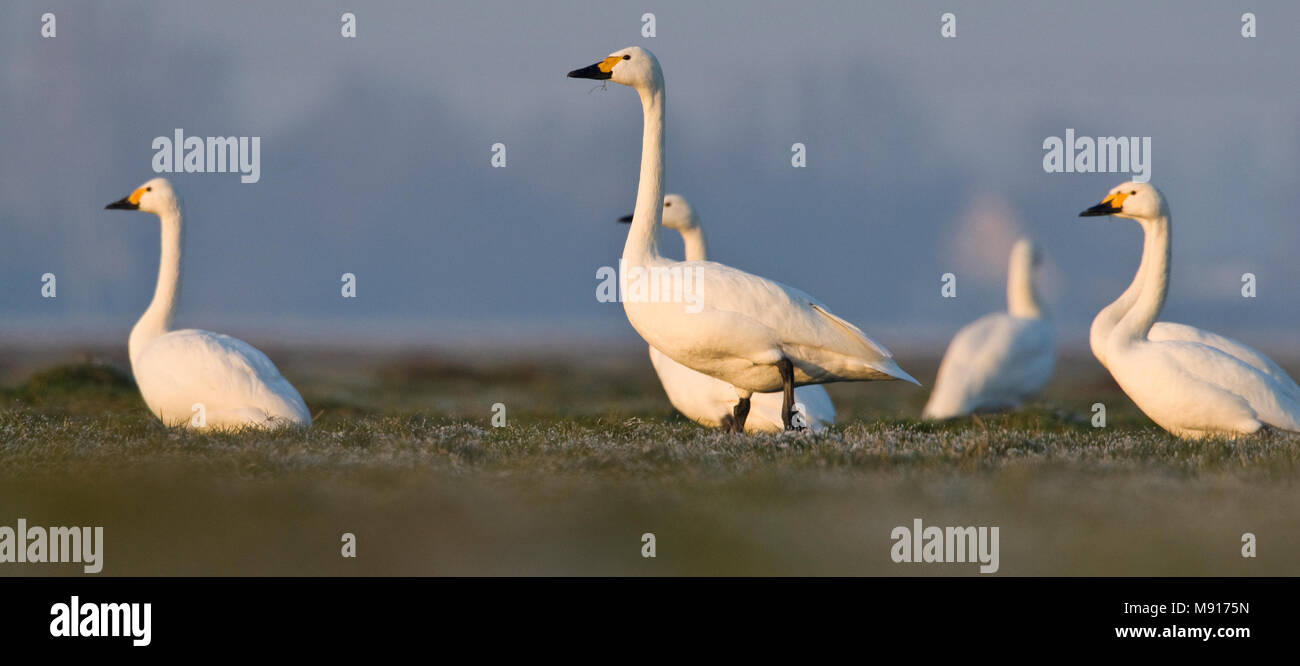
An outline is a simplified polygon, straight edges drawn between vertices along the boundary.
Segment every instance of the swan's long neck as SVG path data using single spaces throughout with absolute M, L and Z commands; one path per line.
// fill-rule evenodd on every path
M 684 244 L 685 261 L 707 261 L 707 247 L 704 235 L 701 227 L 697 225 L 680 231 Z
M 180 286 L 180 268 L 182 249 L 182 215 L 178 205 L 159 214 L 161 230 L 161 253 L 159 271 L 154 297 L 149 306 L 133 328 L 129 340 L 129 355 L 133 365 L 143 349 L 152 341 L 170 330 L 176 307 L 177 297 Z
M 1143 253 L 1139 271 L 1141 282 L 1136 301 L 1112 332 L 1111 340 L 1118 336 L 1130 341 L 1145 339 L 1151 327 L 1158 317 L 1166 298 L 1170 271 L 1170 252 L 1171 232 L 1168 215 L 1141 221 L 1145 235 Z
M 1137 300 L 1142 283 L 1143 276 L 1141 263 L 1131 282 L 1124 292 L 1113 302 L 1101 310 L 1092 322 L 1090 329 L 1089 342 L 1092 352 L 1102 365 L 1106 366 L 1106 345 L 1111 333 Z
M 642 157 L 637 196 L 631 225 L 623 252 L 623 260 L 627 266 L 644 266 L 658 256 L 656 236 L 661 223 L 664 192 L 664 109 L 665 91 L 661 82 L 656 82 L 646 88 L 637 88 L 642 102 L 644 119 Z
M 1009 262 L 1007 290 L 1008 310 L 1012 316 L 1027 318 L 1039 318 L 1042 314 L 1042 309 L 1033 282 L 1033 274 L 1032 255 L 1028 252 L 1015 252 Z

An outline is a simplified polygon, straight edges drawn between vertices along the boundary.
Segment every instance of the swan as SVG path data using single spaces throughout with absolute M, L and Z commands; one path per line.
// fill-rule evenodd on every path
M 1147 336 L 1165 301 L 1169 278 L 1171 215 L 1162 193 L 1147 183 L 1126 182 L 1112 189 L 1102 202 L 1081 212 L 1080 217 L 1113 216 L 1136 220 L 1144 230 L 1144 246 L 1138 274 L 1141 282 L 1134 303 L 1114 327 L 1106 343 L 1105 355 L 1108 369 L 1121 388 L 1148 417 L 1175 436 L 1193 439 L 1214 436 L 1234 437 L 1256 433 L 1265 426 L 1300 432 L 1300 403 L 1288 396 L 1280 383 L 1259 369 L 1220 349 L 1196 341 L 1180 340 L 1153 341 Z
M 310 426 L 311 416 L 299 393 L 280 373 L 267 356 L 247 343 L 229 336 L 196 329 L 171 330 L 180 282 L 183 225 L 180 201 L 167 179 L 155 178 L 141 185 L 128 196 L 105 207 L 114 210 L 136 210 L 156 214 L 161 221 L 161 255 L 158 279 L 153 300 L 129 334 L 129 355 L 132 371 L 142 396 L 150 410 L 165 424 L 216 428 Z
M 731 428 L 732 406 L 736 399 L 735 389 L 730 384 L 691 369 L 673 360 L 651 345 L 649 356 L 671 404 L 686 417 L 704 426 Z M 706 243 L 699 217 L 684 198 L 676 194 L 667 194 L 663 200 L 662 227 L 677 230 L 683 238 L 686 261 L 707 261 Z M 806 426 L 816 432 L 835 422 L 834 406 L 825 388 L 819 385 L 808 385 L 795 388 L 795 406 Z M 744 426 L 747 432 L 779 432 L 783 427 L 781 416 L 783 393 L 755 393 L 751 399 L 751 412 Z M 633 220 L 631 215 L 621 218 L 620 222 L 629 223 Z
M 1257 369 L 1277 381 L 1284 392 L 1295 401 L 1300 402 L 1300 387 L 1283 369 L 1262 353 L 1247 345 L 1236 340 L 1185 324 L 1159 321 L 1153 324 L 1147 336 L 1149 340 L 1156 342 L 1169 341 L 1181 341 L 1194 342 L 1218 349 Z M 1118 298 L 1099 312 L 1090 326 L 1089 342 L 1092 353 L 1104 367 L 1108 367 L 1106 352 L 1108 337 L 1125 314 L 1129 311 L 1137 300 L 1144 277 L 1140 269 L 1130 284 Z
M 1041 253 L 1036 245 L 1027 239 L 1019 239 L 1010 253 L 1007 284 L 1008 311 L 989 314 L 964 327 L 953 338 L 941 362 L 931 396 L 923 411 L 924 419 L 945 419 L 963 416 L 975 411 L 1014 407 L 1044 386 L 1052 375 L 1055 357 L 1055 338 L 1053 328 L 1040 303 L 1032 279 L 1033 268 L 1041 263 Z
M 659 255 L 656 242 L 663 205 L 665 90 L 661 67 L 652 53 L 637 46 L 614 52 L 594 65 L 569 72 L 568 77 L 610 81 L 631 87 L 638 93 L 643 109 L 642 157 L 635 208 L 620 264 L 621 293 L 627 319 L 647 343 L 683 365 L 735 386 L 732 430 L 743 431 L 753 393 L 783 391 L 782 423 L 790 430 L 795 386 L 840 381 L 905 380 L 920 384 L 898 366 L 888 351 L 867 337 L 859 328 L 832 314 L 826 306 L 797 289 L 711 261 L 673 261 Z M 665 295 L 655 282 L 646 286 L 646 277 L 676 281 L 674 293 Z

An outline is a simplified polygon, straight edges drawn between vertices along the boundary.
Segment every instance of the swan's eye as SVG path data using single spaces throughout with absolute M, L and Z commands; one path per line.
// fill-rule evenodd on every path
M 1135 195 L 1138 193 L 1135 191 L 1131 191 L 1130 195 Z
M 665 207 L 669 207 L 671 206 L 671 202 L 667 202 L 666 204 L 665 202 Z
M 623 56 L 623 60 L 630 60 L 630 54 L 626 54 Z
M 146 187 L 146 191 L 152 191 L 152 187 L 150 186 L 148 187 Z

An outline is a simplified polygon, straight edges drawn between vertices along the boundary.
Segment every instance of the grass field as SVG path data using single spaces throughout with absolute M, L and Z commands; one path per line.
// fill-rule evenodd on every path
M 735 436 L 700 428 L 673 413 L 643 352 L 603 353 L 580 364 L 560 354 L 497 360 L 474 354 L 271 353 L 318 417 L 312 430 L 271 433 L 196 433 L 165 429 L 143 408 L 118 350 L 83 353 L 24 351 L 0 357 L 0 524 L 103 525 L 105 533 L 104 575 L 699 575 L 973 575 L 972 564 L 897 565 L 890 560 L 890 530 L 920 517 L 927 525 L 1000 526 L 1000 575 L 1300 575 L 1300 437 L 1268 435 L 1241 441 L 1182 442 L 1165 434 L 1137 412 L 1092 358 L 1062 358 L 1055 380 L 1040 401 L 1019 413 L 931 425 L 915 421 L 928 391 L 899 383 L 831 385 L 841 424 L 821 435 Z M 80 572 L 78 565 L 5 565 L 0 575 L 65 575 Z M 903 356 L 900 363 L 929 384 L 938 360 Z M 1108 427 L 1092 428 L 1090 406 L 1099 401 L 1108 407 Z M 357 535 L 357 558 L 340 557 L 340 534 Z M 1242 533 L 1258 536 L 1258 558 L 1241 557 Z M 641 558 L 642 533 L 656 534 L 657 558 Z M 493 403 L 506 405 L 507 428 L 490 427 Z

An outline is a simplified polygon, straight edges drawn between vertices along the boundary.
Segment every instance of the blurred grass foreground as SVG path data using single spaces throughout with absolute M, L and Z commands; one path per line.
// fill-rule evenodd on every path
M 458 352 L 367 354 L 270 350 L 286 376 L 299 388 L 318 421 L 305 431 L 200 433 L 164 428 L 145 410 L 120 351 L 21 350 L 0 358 L 0 524 L 103 525 L 105 575 L 976 575 L 975 564 L 900 564 L 890 560 L 891 530 L 919 518 L 929 525 L 1000 527 L 1000 575 L 1300 575 L 1297 469 L 1300 441 L 1284 433 L 1234 441 L 1181 442 L 1143 418 L 1091 358 L 1064 358 L 1042 399 L 1020 412 L 931 425 L 916 420 L 928 391 L 900 383 L 830 385 L 841 423 L 821 435 L 735 436 L 699 427 L 673 412 L 642 349 L 581 359 L 559 353 L 507 359 Z M 78 575 L 78 564 L 8 564 L 0 575 Z M 938 358 L 904 358 L 899 361 L 929 385 Z M 1107 428 L 1091 427 L 1093 403 L 1107 406 Z M 1258 538 L 1258 557 L 1242 558 L 1242 534 Z M 340 556 L 342 534 L 356 535 L 356 558 Z M 642 558 L 642 534 L 655 534 L 656 557 Z M 505 406 L 506 427 L 492 427 L 493 405 Z

